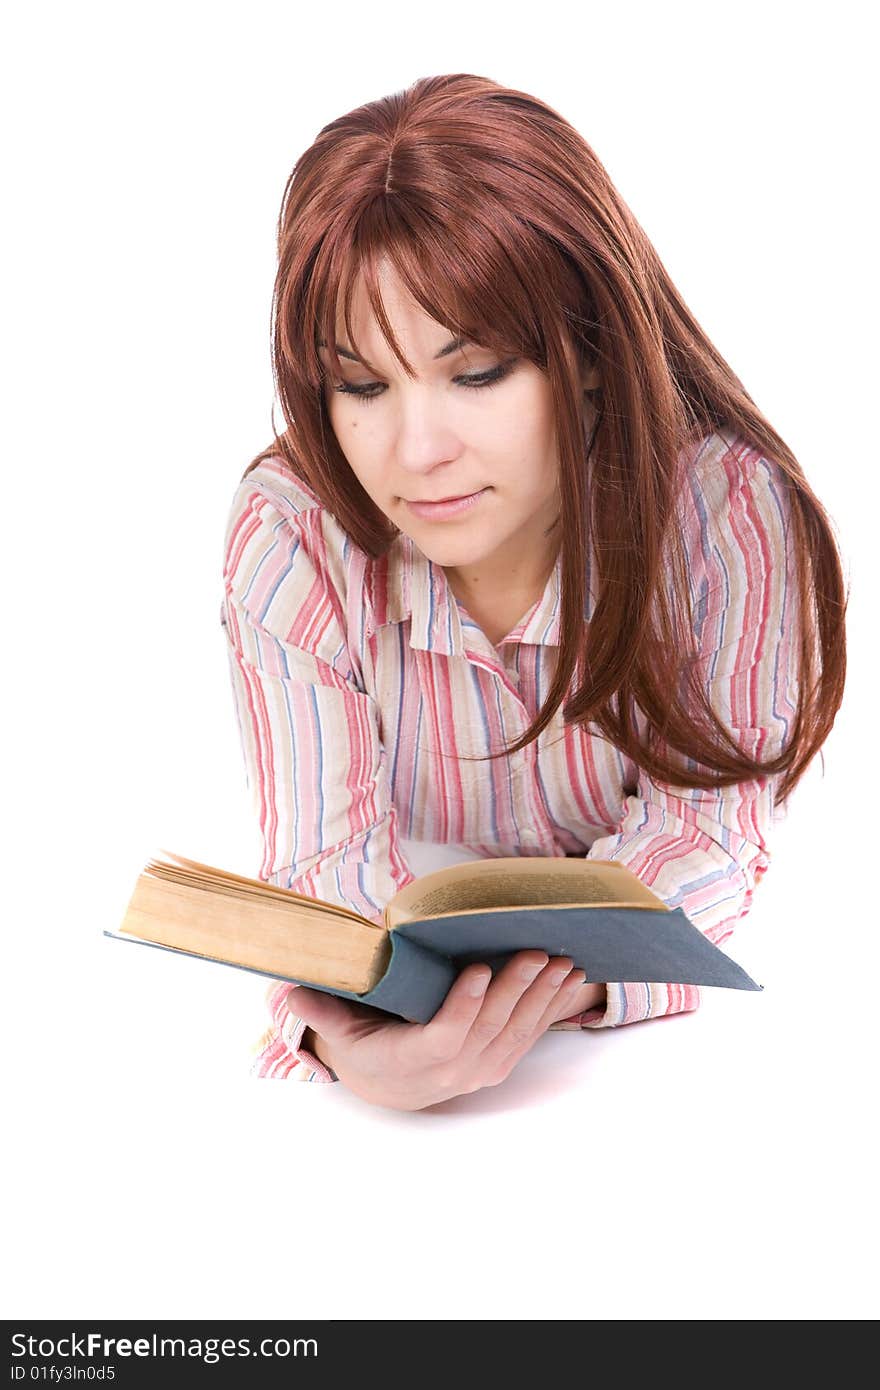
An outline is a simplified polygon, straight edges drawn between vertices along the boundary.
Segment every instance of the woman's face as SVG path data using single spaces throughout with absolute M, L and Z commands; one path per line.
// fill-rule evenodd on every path
M 559 529 L 545 535 L 559 517 L 558 471 L 552 397 L 546 375 L 526 359 L 500 359 L 492 352 L 467 343 L 448 351 L 451 334 L 416 305 L 387 261 L 379 266 L 382 296 L 392 327 L 418 376 L 410 381 L 390 350 L 372 314 L 363 284 L 356 286 L 351 323 L 360 349 L 382 372 L 373 378 L 364 366 L 342 354 L 352 348 L 337 320 L 337 346 L 345 368 L 340 382 L 329 369 L 325 387 L 329 419 L 342 452 L 367 494 L 400 531 L 408 535 L 429 559 L 471 581 L 523 584 L 545 569 L 558 548 Z M 467 507 L 420 510 L 418 505 L 479 494 Z M 329 368 L 325 348 L 320 354 Z

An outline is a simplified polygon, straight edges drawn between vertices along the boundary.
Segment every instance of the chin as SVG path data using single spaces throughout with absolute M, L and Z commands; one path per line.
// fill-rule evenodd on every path
M 487 558 L 488 550 L 482 547 L 478 549 L 447 546 L 443 547 L 436 544 L 432 546 L 429 542 L 422 543 L 419 538 L 414 538 L 414 542 L 426 557 L 433 563 L 445 569 L 469 569 L 477 566 Z

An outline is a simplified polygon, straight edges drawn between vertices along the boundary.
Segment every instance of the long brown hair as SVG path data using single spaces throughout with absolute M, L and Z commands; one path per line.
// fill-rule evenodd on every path
M 403 91 L 363 105 L 326 125 L 298 160 L 286 184 L 278 226 L 278 267 L 272 306 L 272 373 L 287 428 L 247 468 L 274 454 L 308 485 L 366 554 L 378 558 L 399 533 L 352 474 L 328 421 L 319 341 L 339 374 L 335 317 L 341 304 L 351 345 L 350 305 L 355 282 L 362 273 L 373 312 L 391 349 L 408 375 L 415 375 L 384 314 L 376 263 L 386 256 L 423 310 L 454 334 L 499 353 L 523 356 L 546 372 L 555 403 L 561 498 L 561 638 L 554 678 L 537 717 L 518 741 L 491 757 L 506 756 L 536 739 L 562 703 L 565 722 L 590 723 L 653 779 L 701 788 L 724 786 L 757 776 L 784 774 L 775 789 L 776 804 L 785 801 L 828 735 L 842 701 L 846 667 L 844 578 L 831 523 L 794 456 L 691 315 L 646 236 L 589 145 L 555 110 L 527 94 L 468 73 L 422 78 Z M 800 603 L 798 708 L 783 750 L 767 763 L 753 760 L 733 739 L 694 679 L 693 618 L 675 506 L 686 447 L 718 429 L 729 429 L 778 465 L 787 480 Z M 597 363 L 601 380 L 590 430 L 586 429 L 580 368 Z M 598 599 L 589 623 L 583 622 L 588 544 L 595 556 Z M 636 726 L 637 707 L 647 719 L 644 736 Z M 686 756 L 686 765 L 672 761 L 670 749 Z

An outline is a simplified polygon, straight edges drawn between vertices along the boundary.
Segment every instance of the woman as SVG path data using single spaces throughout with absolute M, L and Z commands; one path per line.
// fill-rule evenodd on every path
M 845 681 L 843 573 L 829 521 L 796 460 L 687 310 L 647 238 L 582 137 L 541 101 L 471 74 L 432 77 L 329 123 L 297 163 L 283 196 L 273 314 L 273 367 L 286 428 L 243 474 L 226 531 L 223 620 L 248 783 L 263 839 L 262 880 L 349 906 L 378 923 L 387 899 L 413 878 L 401 839 L 460 845 L 479 855 L 580 855 L 621 861 L 718 945 L 728 938 L 769 863 L 767 830 L 832 727 Z M 372 1103 L 413 1110 L 502 1081 L 547 1029 L 617 1026 L 698 1007 L 694 986 L 585 981 L 569 960 L 525 950 L 493 978 L 485 964 L 464 968 L 435 1018 L 422 1027 L 311 989 L 273 982 L 268 994 L 271 1022 L 253 1066 L 257 1076 L 343 1083 Z

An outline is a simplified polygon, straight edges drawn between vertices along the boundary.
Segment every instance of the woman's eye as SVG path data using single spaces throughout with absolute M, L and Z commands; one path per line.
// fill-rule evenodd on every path
M 477 389 L 486 388 L 496 384 L 509 374 L 513 362 L 505 362 L 490 370 L 478 374 L 464 375 L 452 379 L 455 384 L 467 389 Z M 349 395 L 366 404 L 376 399 L 385 389 L 381 383 L 370 383 L 360 386 L 356 386 L 350 383 L 336 383 L 333 389 L 341 394 Z

